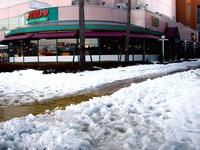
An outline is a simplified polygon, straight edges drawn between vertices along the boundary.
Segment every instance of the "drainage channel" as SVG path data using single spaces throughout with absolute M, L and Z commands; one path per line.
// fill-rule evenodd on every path
M 130 86 L 131 83 L 140 83 L 148 79 L 153 79 L 167 75 L 176 73 L 190 70 L 191 69 L 195 69 L 200 68 L 200 66 L 194 67 L 190 66 L 185 69 L 181 69 L 169 72 L 156 74 L 150 74 L 136 77 L 129 79 L 121 80 L 111 83 L 104 84 L 92 89 L 89 89 L 81 91 L 77 94 L 72 95 L 64 98 L 46 101 L 38 103 L 30 104 L 23 104 L 19 106 L 10 106 L 0 107 L 0 122 L 12 119 L 12 118 L 25 116 L 29 114 L 37 115 L 38 114 L 43 114 L 46 110 L 50 110 L 51 111 L 58 107 L 59 109 L 63 109 L 67 106 L 71 105 L 72 104 L 76 104 L 80 103 L 84 101 L 87 101 L 93 97 L 96 97 L 105 95 L 109 95 L 122 88 Z

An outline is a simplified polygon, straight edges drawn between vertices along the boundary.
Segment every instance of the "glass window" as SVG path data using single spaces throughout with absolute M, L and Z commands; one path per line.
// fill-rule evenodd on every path
M 196 29 L 199 33 L 200 31 L 200 5 L 197 5 L 197 24 Z
M 199 31 L 200 31 L 200 22 L 197 22 L 196 26 L 196 30 Z
M 19 24 L 20 20 L 19 22 L 20 19 L 18 15 L 17 17 L 15 17 L 7 19 L 0 20 L 0 31 L 9 30 L 16 28 L 20 26 L 20 22 Z
M 21 40 L 17 41 L 15 41 L 14 46 L 14 57 L 20 57 L 24 56 L 24 42 Z
M 31 54 L 30 52 L 31 56 L 37 56 L 38 50 L 38 43 L 37 45 L 38 41 L 36 40 L 32 40 L 30 43 L 30 48 Z
M 118 38 L 114 39 L 115 38 L 106 37 L 104 37 L 100 39 L 100 51 L 101 55 L 110 55 L 117 54 L 120 52 L 118 51 L 123 51 L 124 48 Z
M 0 31 L 8 30 L 8 19 L 2 19 L 4 20 L 0 20 Z
M 157 53 L 156 49 L 156 45 L 155 40 L 150 39 L 149 38 L 146 42 L 145 50 L 146 54 L 156 54 Z
M 58 55 L 64 56 L 69 55 L 73 55 L 74 50 L 79 48 L 79 44 L 77 44 L 77 42 L 80 43 L 80 41 L 76 39 L 58 39 L 57 41 L 58 51 Z M 93 54 L 95 54 L 98 49 L 98 40 L 95 38 L 86 38 L 85 40 L 86 56 L 90 51 Z
M 99 53 L 98 44 L 98 39 L 96 38 L 86 38 L 85 41 L 86 55 L 92 54 L 90 55 L 94 54 L 98 54 Z
M 191 11 L 191 7 L 189 3 L 187 3 L 187 8 L 189 14 Z
M 198 9 L 197 12 L 197 17 L 200 17 L 200 9 Z
M 86 48 L 94 46 L 94 47 L 98 47 L 98 43 L 97 38 L 86 38 L 85 41 L 85 46 Z
M 43 39 L 39 40 L 39 55 L 42 56 L 55 56 L 56 54 L 56 40 L 54 39 L 46 40 L 48 39 Z
M 133 44 L 134 46 L 133 50 L 134 48 L 134 54 L 143 54 L 143 45 L 142 40 L 135 40 Z
M 37 56 L 38 49 L 37 44 L 37 40 L 33 40 L 31 41 L 26 41 L 25 44 L 24 52 L 24 56 Z
M 9 53 L 10 57 L 14 57 L 14 43 L 13 42 L 9 42 L 9 47 L 10 55 Z
M 77 40 L 75 39 L 58 39 L 57 41 L 58 51 L 58 55 L 65 56 L 69 55 L 73 55 L 73 51 L 74 51 L 76 47 L 77 49 Z
M 18 15 L 17 17 L 9 18 L 9 29 L 11 30 L 20 26 L 19 19 L 20 19 Z

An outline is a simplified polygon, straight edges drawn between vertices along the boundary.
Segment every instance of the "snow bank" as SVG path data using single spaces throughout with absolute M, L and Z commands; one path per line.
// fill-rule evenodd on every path
M 0 73 L 0 106 L 5 105 L 17 104 L 28 103 L 32 103 L 36 101 L 40 101 L 52 99 L 59 97 L 63 97 L 71 94 L 76 93 L 82 90 L 93 88 L 99 85 L 113 82 L 117 80 L 121 80 L 140 76 L 143 75 L 165 73 L 179 69 L 184 69 L 188 66 L 196 66 L 200 65 L 200 60 L 196 61 L 179 63 L 175 63 L 166 65 L 157 64 L 151 65 L 142 65 L 126 67 L 122 67 L 110 69 L 105 69 L 97 71 L 87 71 L 73 74 L 73 73 L 44 74 L 42 74 L 42 71 L 31 70 L 27 70 L 17 71 L 10 73 Z
M 49 114 L 33 116 L 31 114 L 25 117 L 19 118 L 15 118 L 9 121 L 0 123 L 0 149 L 33 149 L 64 150 L 62 149 L 71 150 L 87 149 L 104 150 L 112 149 L 119 150 L 145 149 L 152 150 L 158 149 L 169 150 L 182 149 L 180 150 L 200 149 L 200 99 L 200 77 L 188 70 L 187 72 L 179 73 L 152 80 L 148 80 L 142 83 L 137 84 L 133 84 L 129 87 L 121 89 L 110 96 L 97 97 L 81 104 L 68 106 L 65 110 L 58 110 Z M 77 76 L 84 77 L 87 73 L 81 73 Z M 200 75 L 200 69 L 194 71 Z

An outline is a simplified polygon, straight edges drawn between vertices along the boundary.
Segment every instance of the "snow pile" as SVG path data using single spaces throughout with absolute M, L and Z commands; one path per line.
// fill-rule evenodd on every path
M 36 101 L 40 101 L 52 99 L 59 97 L 63 97 L 68 95 L 73 94 L 82 90 L 93 88 L 99 85 L 105 84 L 106 83 L 110 83 L 114 81 L 137 77 L 143 75 L 163 73 L 167 73 L 179 69 L 184 69 L 188 66 L 196 66 L 200 65 L 200 60 L 196 61 L 170 64 L 166 65 L 157 64 L 151 65 L 142 65 L 126 67 L 122 67 L 110 69 L 105 69 L 97 71 L 87 71 L 73 74 L 73 73 L 44 74 L 42 74 L 42 71 L 30 70 L 25 70 L 17 71 L 10 73 L 0 73 L 0 106 L 5 105 L 27 103 L 32 103 Z
M 97 97 L 81 104 L 68 106 L 65 110 L 58 110 L 49 114 L 33 116 L 31 114 L 25 117 L 19 118 L 15 118 L 9 121 L 0 123 L 0 149 L 26 149 L 71 150 L 87 149 L 104 150 L 122 150 L 144 149 L 153 150 L 157 149 L 170 150 L 179 149 L 183 150 L 200 149 L 200 98 L 200 77 L 191 71 L 179 73 L 152 80 L 148 80 L 138 84 L 133 84 L 129 87 L 121 89 L 110 96 Z M 83 77 L 88 73 L 81 73 L 76 76 Z M 200 74 L 200 69 L 193 71 Z M 161 70 L 161 65 L 157 69 Z M 24 72 L 22 76 L 25 76 Z

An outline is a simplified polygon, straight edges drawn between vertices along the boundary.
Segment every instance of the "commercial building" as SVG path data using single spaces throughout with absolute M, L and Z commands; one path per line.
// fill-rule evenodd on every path
M 2 44 L 8 45 L 9 61 L 12 62 L 34 62 L 79 61 L 79 21 L 79 11 L 78 0 L 56 0 L 58 1 L 44 0 L 39 1 L 31 0 L 10 0 L 6 1 L 0 0 L 1 4 L 0 9 L 1 16 L 0 17 L 0 40 Z M 131 11 L 131 20 L 129 54 L 129 61 L 143 61 L 148 60 L 153 61 L 157 60 L 158 56 L 162 54 L 160 38 L 163 34 L 168 40 L 165 45 L 165 50 L 164 52 L 165 60 L 174 60 L 181 57 L 184 57 L 185 53 L 180 44 L 185 40 L 190 43 L 197 42 L 198 40 L 198 32 L 195 30 L 176 22 L 176 0 L 168 0 L 163 2 L 162 0 L 132 0 Z M 127 0 L 85 0 L 85 27 L 86 61 L 94 60 L 93 61 L 124 61 L 124 49 L 127 24 Z M 192 52 L 189 51 L 189 57 L 193 57 Z
M 199 33 L 200 31 L 200 0 L 176 0 L 177 12 L 177 22 L 181 22 L 184 25 L 192 28 L 193 29 L 198 31 Z M 182 8 L 183 9 L 178 9 L 178 8 Z
M 195 29 L 196 30 L 200 33 L 200 0 L 194 0 L 192 1 L 191 12 L 191 20 L 192 20 L 191 24 L 191 28 Z
M 197 31 L 198 31 L 198 34 L 199 35 L 193 34 L 191 34 L 191 38 L 195 40 L 192 41 L 194 42 L 187 45 L 190 45 L 189 48 L 189 49 L 198 49 L 194 52 L 194 56 L 200 56 L 199 47 L 199 40 L 198 40 L 197 41 L 197 37 L 198 36 L 198 39 L 199 39 L 200 27 L 200 0 L 176 0 L 176 9 L 177 7 L 176 16 L 177 22 L 179 22 L 184 25 Z M 185 42 L 187 42 L 187 39 L 184 39 Z M 191 51 L 193 50 L 189 50 Z

